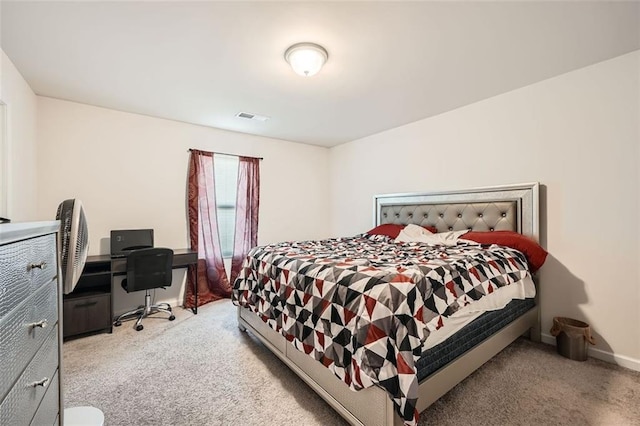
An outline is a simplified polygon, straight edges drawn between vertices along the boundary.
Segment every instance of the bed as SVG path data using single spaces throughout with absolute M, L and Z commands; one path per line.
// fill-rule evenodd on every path
M 318 290 L 297 293 L 295 288 L 290 289 L 289 271 L 281 263 L 268 264 L 259 258 L 266 250 L 258 248 L 248 256 L 244 271 L 234 285 L 234 301 L 238 306 L 238 324 L 242 331 L 249 330 L 352 425 L 380 426 L 415 425 L 417 417 L 411 418 L 412 412 L 420 413 L 466 377 L 524 333 L 533 340 L 540 341 L 540 318 L 536 301 L 531 298 L 510 301 L 504 309 L 475 314 L 473 320 L 466 321 L 453 336 L 446 336 L 427 349 L 429 329 L 415 326 L 428 323 L 412 289 L 399 296 L 397 288 L 404 289 L 402 285 L 371 285 L 379 279 L 368 275 L 362 291 L 365 309 L 348 313 L 347 295 L 339 315 L 330 314 L 338 324 L 323 322 L 319 319 L 324 312 L 304 311 L 306 316 L 297 322 L 279 312 L 269 319 L 272 308 L 259 309 L 257 305 L 269 306 L 269 300 L 256 301 L 256 296 L 247 291 L 248 283 L 262 290 L 269 285 L 270 293 L 257 299 L 278 299 L 280 293 L 282 305 L 298 303 L 302 307 Z M 480 188 L 472 190 L 374 196 L 374 226 L 390 224 L 429 226 L 440 232 L 469 230 L 469 231 L 515 231 L 538 242 L 539 239 L 539 183 Z M 346 274 L 367 273 L 368 261 L 363 262 L 357 256 L 337 259 L 324 252 L 322 246 L 309 266 L 304 261 L 304 252 L 314 253 L 317 247 L 314 241 L 286 248 L 283 245 L 269 248 L 271 259 L 278 258 L 278 262 L 292 262 L 294 257 L 304 268 L 321 268 L 324 272 L 329 264 L 337 264 Z M 350 324 L 367 324 L 365 337 L 355 339 L 356 330 L 336 350 L 329 346 L 319 348 L 331 355 L 318 355 L 317 338 L 325 339 L 317 327 L 306 328 L 305 318 L 325 329 L 339 344 L 345 330 L 339 326 Z M 402 308 L 392 321 L 386 321 L 374 301 L 369 305 L 371 289 L 384 289 L 381 297 L 389 306 L 401 306 L 387 301 L 402 298 Z M 346 253 L 359 252 L 362 245 L 377 247 L 377 239 L 371 236 L 331 241 Z M 505 250 L 490 255 L 488 262 L 499 262 L 501 268 L 518 264 L 519 256 Z M 315 282 L 304 269 L 293 286 L 306 284 L 311 289 Z M 510 270 L 503 274 L 514 283 L 507 287 L 514 288 L 526 280 L 519 280 L 520 274 Z M 417 294 L 427 294 L 432 286 L 414 283 Z M 383 353 L 373 340 L 383 337 L 389 353 Z M 394 322 L 393 329 L 380 330 L 372 324 Z M 262 266 L 275 278 L 263 286 L 260 280 L 267 282 L 266 271 L 256 272 Z M 396 277 L 414 277 L 405 267 Z M 389 250 L 388 240 L 382 243 L 381 254 Z M 437 313 L 428 321 L 432 325 L 439 321 Z M 449 251 L 429 259 L 452 256 Z M 355 355 L 367 350 L 367 357 L 359 358 Z M 300 335 L 297 339 L 290 330 L 292 326 Z M 372 256 L 379 265 L 380 252 Z M 473 298 L 473 290 L 462 296 Z M 419 283 L 432 281 L 423 276 Z M 442 313 L 451 307 L 442 306 Z M 373 342 L 370 348 L 363 343 Z M 352 338 L 361 343 L 351 343 Z M 341 353 L 340 348 L 349 347 Z

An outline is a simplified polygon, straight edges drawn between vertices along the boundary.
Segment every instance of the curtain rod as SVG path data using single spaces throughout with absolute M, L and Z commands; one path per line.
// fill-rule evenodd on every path
M 255 158 L 259 160 L 263 160 L 263 157 L 257 157 L 249 156 L 234 154 L 227 153 L 221 152 L 213 152 L 211 153 L 215 154 L 240 157 Z M 188 151 L 190 152 L 194 150 L 194 149 L 189 148 Z M 198 150 L 196 151 L 200 151 L 202 150 Z

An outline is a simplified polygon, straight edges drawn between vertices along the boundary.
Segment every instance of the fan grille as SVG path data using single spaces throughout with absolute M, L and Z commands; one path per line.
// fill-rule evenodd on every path
M 61 221 L 61 266 L 63 286 L 63 292 L 66 294 L 72 292 L 81 274 L 84 267 L 88 251 L 89 244 L 87 223 L 82 204 L 79 200 L 70 199 L 62 202 L 58 207 L 56 219 Z
M 76 256 L 73 256 L 72 274 L 74 286 L 79 279 L 84 267 L 88 252 L 88 248 L 89 244 L 87 224 L 85 214 L 81 204 L 78 213 L 79 222 L 77 228 L 75 247 Z
M 63 282 L 66 282 L 67 265 L 69 257 L 69 243 L 71 232 L 71 220 L 73 213 L 73 200 L 64 200 L 58 207 L 56 215 L 56 219 L 61 221 L 61 262 L 62 278 Z

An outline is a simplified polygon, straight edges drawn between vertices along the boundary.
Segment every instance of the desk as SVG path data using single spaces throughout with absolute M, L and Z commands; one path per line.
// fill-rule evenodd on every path
M 112 332 L 113 326 L 113 291 L 114 277 L 126 275 L 126 257 L 118 258 L 113 258 L 109 255 L 88 256 L 81 276 L 73 292 L 64 296 L 63 307 L 63 337 L 66 338 L 103 332 Z M 184 268 L 197 263 L 197 252 L 189 249 L 174 249 L 172 269 Z M 197 291 L 196 293 L 196 307 L 197 305 Z

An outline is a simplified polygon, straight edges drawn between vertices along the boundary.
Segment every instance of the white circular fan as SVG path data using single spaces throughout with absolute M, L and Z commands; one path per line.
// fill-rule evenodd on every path
M 72 292 L 79 279 L 84 267 L 88 252 L 89 243 L 87 223 L 83 207 L 81 201 L 76 199 L 68 199 L 59 204 L 57 211 L 56 219 L 61 221 L 61 262 L 63 294 L 68 294 Z
M 56 217 L 61 223 L 61 264 L 63 293 L 68 294 L 73 291 L 82 273 L 87 257 L 89 245 L 89 238 L 86 218 L 81 201 L 76 199 L 69 199 L 62 202 L 58 207 Z M 103 426 L 104 416 L 101 410 L 93 407 L 75 407 L 64 409 L 63 424 L 69 426 L 83 425 L 88 426 Z

